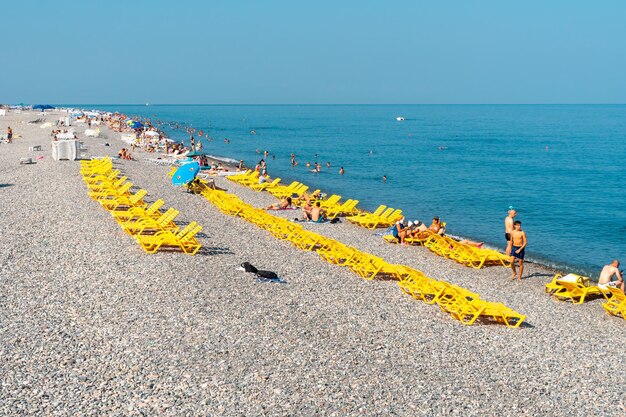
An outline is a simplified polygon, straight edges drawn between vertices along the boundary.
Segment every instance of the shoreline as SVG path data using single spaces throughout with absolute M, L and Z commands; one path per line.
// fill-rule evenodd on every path
M 500 302 L 527 316 L 526 324 L 517 329 L 481 323 L 465 327 L 435 306 L 419 302 L 399 290 L 396 281 L 382 280 L 365 281 L 349 270 L 322 261 L 317 254 L 300 250 L 241 218 L 224 214 L 202 197 L 172 186 L 166 168 L 142 159 L 150 154 L 137 153 L 137 161 L 114 160 L 114 164 L 136 187 L 147 190 L 150 203 L 158 199 L 181 212 L 175 221 L 181 226 L 194 220 L 203 226 L 202 249 L 195 257 L 176 253 L 146 254 L 101 206 L 89 198 L 78 161 L 52 161 L 49 130 L 19 122 L 35 119 L 33 112 L 0 117 L 0 132 L 9 123 L 20 136 L 13 144 L 0 144 L 0 197 L 4 209 L 0 221 L 0 313 L 4 319 L 0 330 L 3 383 L 0 387 L 0 414 L 107 414 L 182 415 L 188 414 L 297 415 L 324 414 L 361 415 L 507 415 L 620 414 L 624 399 L 621 387 L 626 383 L 623 363 L 619 360 L 605 361 L 599 367 L 580 361 L 580 352 L 602 351 L 606 357 L 621 357 L 624 320 L 604 313 L 600 298 L 578 305 L 556 301 L 543 291 L 553 274 L 538 265 L 528 264 L 523 282 L 509 282 L 510 270 L 499 266 L 475 270 L 437 256 L 425 248 L 392 245 L 347 222 L 335 224 L 301 224 L 305 228 L 394 263 L 406 265 L 432 277 L 478 292 L 483 300 Z M 75 131 L 93 156 L 114 156 L 123 145 L 115 133 L 103 128 L 108 139 L 84 137 L 83 126 Z M 216 183 L 255 207 L 265 207 L 276 199 L 216 176 Z M 277 272 L 285 284 L 262 283 L 235 268 L 247 260 L 260 269 Z M 289 219 L 300 213 L 279 210 L 271 214 Z M 19 165 L 20 157 L 34 156 L 35 164 Z M 578 395 L 560 395 L 559 386 Z M 29 151 L 39 144 L 43 151 Z
M 535 256 L 527 256 L 525 263 L 532 263 L 540 266 L 555 273 L 576 273 L 588 277 L 593 281 L 597 281 L 599 271 L 589 271 L 587 267 L 570 264 L 566 262 L 548 259 L 539 254 Z M 164 122 L 168 129 L 170 134 L 176 134 L 175 142 L 179 144 L 178 139 L 187 146 L 189 141 L 188 134 L 182 131 L 183 126 L 189 127 L 186 122 L 174 121 L 169 120 Z M 228 155 L 211 155 L 207 153 L 207 158 L 216 163 L 220 162 L 231 170 L 235 170 L 239 160 Z M 306 179 L 299 178 L 303 176 L 295 174 L 292 176 L 284 176 L 282 183 L 289 183 L 293 181 L 297 181 L 306 183 Z M 447 234 L 460 240 L 467 239 L 477 241 L 481 241 L 477 236 L 468 236 L 461 233 Z M 105 113 L 111 113 L 109 110 L 91 109 L 80 107 L 67 108 L 67 109 L 78 110 L 86 113 L 94 111 Z M 494 249 L 500 252 L 504 252 L 504 246 L 499 244 L 486 243 L 484 247 Z M 128 114 L 127 116 L 131 118 L 135 118 L 152 120 L 152 118 L 136 114 Z M 322 191 L 330 195 L 334 194 L 332 189 Z M 165 133 L 166 129 L 160 126 L 156 126 L 158 130 Z M 180 129 L 171 127 L 172 123 L 179 124 Z M 343 197 L 342 202 L 349 198 L 355 198 L 356 196 Z M 136 105 L 124 105 L 130 107 L 132 107 Z M 205 152 L 208 150 L 201 149 Z
M 539 254 L 536 256 L 527 256 L 524 263 L 534 263 L 555 273 L 563 273 L 563 275 L 570 273 L 575 273 L 589 277 L 593 281 L 597 281 L 598 271 L 591 273 L 586 267 L 573 265 L 560 261 L 548 259 Z M 216 162 L 221 162 L 227 165 L 230 169 L 235 170 L 239 159 L 233 157 L 229 155 L 207 155 L 208 158 Z M 306 180 L 302 175 L 298 175 L 294 173 L 292 176 L 281 176 L 282 180 L 281 183 L 287 184 L 296 181 L 301 182 L 307 185 Z M 468 236 L 461 233 L 447 234 L 459 240 L 468 239 L 468 240 L 481 241 L 477 236 Z M 174 129 L 170 127 L 171 133 L 175 133 L 182 141 L 188 145 L 189 139 L 184 132 Z M 485 247 L 503 252 L 505 248 L 502 244 L 485 243 Z M 332 188 L 321 190 L 327 193 L 327 195 L 331 195 L 335 193 Z M 344 201 L 349 198 L 355 198 L 359 196 L 345 196 L 341 199 Z M 142 116 L 136 115 L 136 117 L 144 117 Z M 375 229 L 379 231 L 384 229 Z M 262 158 L 263 154 L 258 157 Z

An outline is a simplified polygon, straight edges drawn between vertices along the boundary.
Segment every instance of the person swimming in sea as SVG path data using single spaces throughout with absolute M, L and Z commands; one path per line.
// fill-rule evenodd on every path
M 340 167 L 339 173 L 340 175 L 344 175 L 344 173 L 345 171 L 343 167 Z

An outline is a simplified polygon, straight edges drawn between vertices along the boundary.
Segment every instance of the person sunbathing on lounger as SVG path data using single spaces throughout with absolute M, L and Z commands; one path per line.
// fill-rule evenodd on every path
M 288 197 L 283 199 L 278 203 L 274 204 L 267 207 L 266 210 L 284 210 L 292 207 L 292 201 L 291 197 Z
M 484 242 L 477 242 L 464 239 L 466 240 L 462 240 L 458 243 L 464 244 L 470 246 L 476 247 L 477 248 L 482 249 L 484 245 Z
M 322 194 L 320 190 L 317 190 L 311 194 L 304 193 L 300 196 L 298 198 L 299 201 L 304 201 L 308 204 L 311 205 L 311 201 L 314 200 L 321 200 L 322 198 Z
M 433 219 L 431 224 L 429 228 L 432 232 L 440 235 L 444 235 L 445 233 L 445 225 L 442 224 L 439 217 L 435 216 Z
M 602 289 L 607 289 L 608 286 L 611 286 L 615 288 L 620 288 L 623 293 L 625 287 L 622 275 L 618 268 L 619 268 L 620 264 L 619 260 L 615 260 L 610 264 L 604 266 L 601 272 L 599 279 L 598 286 Z M 612 281 L 612 277 L 615 275 L 617 277 L 617 281 Z

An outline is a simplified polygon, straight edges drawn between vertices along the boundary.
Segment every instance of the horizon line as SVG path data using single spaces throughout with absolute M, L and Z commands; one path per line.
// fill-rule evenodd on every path
M 148 107 L 155 106 L 396 106 L 400 105 L 417 106 L 487 106 L 491 105 L 502 106 L 549 106 L 553 105 L 568 106 L 591 105 L 626 105 L 626 102 L 622 103 L 154 103 L 79 103 L 65 103 L 55 104 L 58 106 L 140 106 Z

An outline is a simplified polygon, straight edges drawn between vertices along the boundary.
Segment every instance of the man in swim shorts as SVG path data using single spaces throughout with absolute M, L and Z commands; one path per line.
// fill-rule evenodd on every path
M 514 229 L 514 218 L 516 215 L 516 210 L 511 206 L 509 206 L 508 215 L 505 219 L 504 224 L 505 222 L 505 238 L 507 242 L 506 255 L 511 255 L 511 233 Z
M 624 283 L 622 275 L 618 268 L 619 268 L 620 264 L 618 260 L 614 260 L 611 264 L 604 266 L 601 272 L 599 279 L 598 286 L 602 289 L 607 289 L 608 285 L 616 288 L 620 288 L 623 293 L 624 291 Z M 617 281 L 612 281 L 612 277 L 615 275 L 617 277 Z
M 311 211 L 311 221 L 319 223 L 323 222 L 326 220 L 326 216 L 323 209 L 322 210 L 321 205 L 319 201 L 317 201 Z
M 527 244 L 527 238 L 525 232 L 521 230 L 521 221 L 514 221 L 514 228 L 511 233 L 511 249 L 510 256 L 511 254 L 510 263 L 511 261 L 512 274 L 511 279 L 515 279 L 516 276 L 518 276 L 518 280 L 521 280 L 524 266 L 525 248 Z M 519 275 L 517 275 L 515 263 L 516 259 L 519 263 Z

